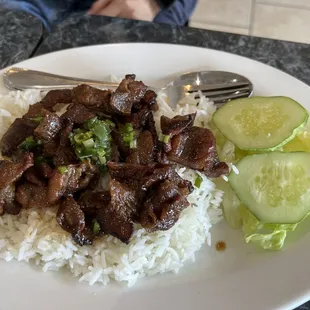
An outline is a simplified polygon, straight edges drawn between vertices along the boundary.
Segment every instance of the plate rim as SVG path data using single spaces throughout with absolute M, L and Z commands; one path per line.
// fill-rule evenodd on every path
M 212 51 L 218 54 L 228 54 L 238 58 L 250 60 L 252 62 L 256 63 L 257 66 L 265 66 L 272 69 L 277 71 L 287 76 L 288 78 L 293 79 L 304 85 L 308 89 L 310 95 L 310 86 L 305 83 L 298 78 L 291 75 L 287 73 L 282 70 L 269 65 L 263 62 L 258 61 L 245 56 L 240 55 L 224 51 L 221 51 L 214 49 L 197 46 L 167 43 L 163 43 L 133 42 L 127 42 L 125 43 L 116 43 L 102 44 L 73 47 L 52 52 L 44 53 L 23 61 L 17 63 L 1 69 L 0 72 L 0 76 L 2 76 L 4 71 L 9 68 L 17 65 L 26 63 L 30 60 L 38 60 L 42 59 L 46 57 L 51 57 L 54 53 L 60 54 L 65 52 L 69 52 L 73 50 L 82 49 L 91 49 L 94 47 L 107 47 L 112 48 L 116 47 L 118 48 L 124 46 L 127 48 L 133 45 L 148 45 L 157 46 L 155 45 L 165 46 L 168 48 L 177 46 L 181 48 L 192 49 L 197 49 L 207 51 Z M 296 297 L 290 302 L 285 302 L 285 304 L 277 303 L 280 307 L 284 308 L 291 307 L 291 308 L 296 307 L 305 302 L 309 300 L 310 296 L 310 277 L 307 283 L 308 285 L 307 289 L 306 287 L 301 291 L 296 292 Z M 0 84 L 0 95 L 3 90 Z M 292 249 L 288 254 L 292 255 Z M 309 252 L 308 256 L 310 257 Z

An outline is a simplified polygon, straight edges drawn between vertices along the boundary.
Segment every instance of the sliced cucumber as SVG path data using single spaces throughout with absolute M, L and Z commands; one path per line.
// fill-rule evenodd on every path
M 288 153 L 276 152 L 271 153 L 257 154 L 244 157 L 236 166 L 239 171 L 239 175 L 232 172 L 229 177 L 229 183 L 242 203 L 263 223 L 282 224 L 288 224 L 297 223 L 303 219 L 310 211 L 310 154 L 303 152 Z
M 243 150 L 264 151 L 272 151 L 282 146 L 289 141 L 294 138 L 297 133 L 299 128 L 305 125 L 308 119 L 308 112 L 297 102 L 287 97 L 254 97 L 234 100 L 226 104 L 221 108 L 217 110 L 213 117 L 213 121 L 216 126 L 228 140 L 232 141 L 236 146 Z

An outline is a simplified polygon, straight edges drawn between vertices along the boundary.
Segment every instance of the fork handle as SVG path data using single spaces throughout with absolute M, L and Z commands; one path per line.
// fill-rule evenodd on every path
M 16 89 L 23 90 L 31 88 L 34 89 L 47 90 L 58 89 L 71 88 L 76 86 L 80 84 L 87 84 L 95 87 L 113 89 L 117 88 L 119 84 L 115 83 L 85 79 L 75 78 L 52 74 L 38 71 L 20 68 L 13 68 L 15 67 L 9 69 L 5 72 L 3 77 L 5 85 L 10 89 Z

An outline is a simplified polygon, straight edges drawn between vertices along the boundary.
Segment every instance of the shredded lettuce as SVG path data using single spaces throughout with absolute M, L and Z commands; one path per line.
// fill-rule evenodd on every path
M 279 250 L 283 247 L 288 231 L 294 231 L 298 224 L 264 224 L 259 221 L 247 208 L 241 205 L 241 210 L 244 236 L 246 243 L 251 242 L 265 249 L 272 250 Z

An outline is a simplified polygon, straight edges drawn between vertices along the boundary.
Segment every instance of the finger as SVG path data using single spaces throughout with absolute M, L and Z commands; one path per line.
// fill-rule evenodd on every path
M 121 13 L 121 6 L 119 2 L 120 1 L 113 1 L 102 10 L 101 10 L 95 14 L 99 15 L 115 17 L 120 15 L 119 14 Z
M 96 14 L 102 10 L 110 4 L 112 0 L 97 0 L 97 1 L 93 3 L 93 4 L 88 12 L 90 14 Z

